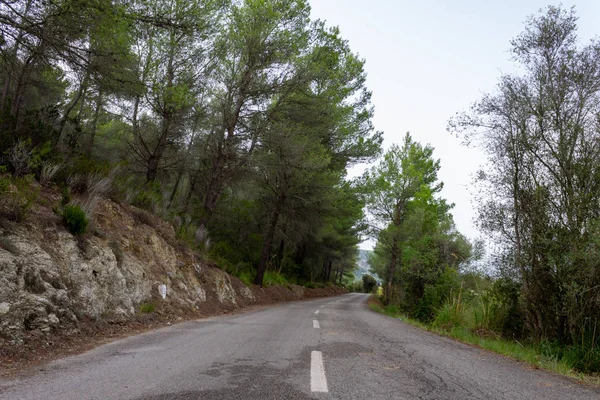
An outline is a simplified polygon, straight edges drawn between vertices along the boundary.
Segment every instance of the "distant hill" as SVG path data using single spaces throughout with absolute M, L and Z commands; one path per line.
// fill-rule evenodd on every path
M 370 250 L 363 250 L 359 250 L 358 268 L 355 272 L 356 279 L 361 280 L 363 275 L 368 274 L 374 276 L 377 281 L 382 281 L 377 275 L 370 272 L 370 267 L 368 263 L 368 258 L 372 251 Z

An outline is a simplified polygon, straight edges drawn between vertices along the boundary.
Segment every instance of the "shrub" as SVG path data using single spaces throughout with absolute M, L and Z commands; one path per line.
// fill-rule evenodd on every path
M 250 271 L 242 271 L 238 276 L 239 279 L 247 286 L 249 286 L 253 284 L 254 276 L 254 274 Z
M 57 174 L 61 167 L 61 165 L 57 163 L 43 162 L 40 169 L 39 176 L 39 181 L 42 186 L 49 186 Z
M 10 178 L 7 176 L 0 176 L 0 195 L 3 195 L 9 191 L 10 185 Z
M 274 271 L 266 271 L 264 276 L 263 285 L 268 287 L 269 286 L 277 285 L 278 286 L 283 286 L 288 284 L 288 282 L 285 276 Z
M 13 221 L 20 222 L 25 219 L 30 208 L 34 205 L 39 193 L 39 188 L 33 185 L 33 177 L 29 175 L 24 177 L 20 177 L 0 176 L 0 208 L 5 214 L 7 218 Z
M 359 280 L 356 280 L 351 284 L 350 289 L 353 292 L 359 293 L 363 292 L 363 281 Z
M 72 199 L 71 193 L 69 187 L 65 185 L 65 186 L 62 187 L 61 192 L 61 204 L 63 207 L 70 203 Z
M 63 222 L 67 228 L 71 233 L 76 235 L 85 233 L 88 225 L 88 220 L 86 215 L 84 211 L 77 205 L 66 205 L 63 210 Z
M 362 276 L 363 289 L 365 293 L 371 293 L 377 285 L 377 282 L 373 276 L 366 274 Z
M 437 312 L 433 321 L 433 325 L 442 329 L 450 331 L 455 327 L 466 325 L 467 321 L 465 306 L 462 301 L 462 286 L 456 297 L 451 295 Z
M 142 314 L 146 314 L 151 313 L 155 310 L 156 306 L 154 304 L 150 303 L 142 303 L 140 306 L 140 313 Z
M 32 156 L 32 151 L 30 148 L 31 141 L 25 141 L 19 140 L 12 148 L 8 153 L 7 158 L 13 169 L 16 176 L 23 176 L 27 174 L 30 170 L 29 163 Z

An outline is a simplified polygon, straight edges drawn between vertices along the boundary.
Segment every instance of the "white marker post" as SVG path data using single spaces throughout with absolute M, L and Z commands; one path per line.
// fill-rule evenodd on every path
M 163 300 L 166 299 L 167 290 L 167 286 L 164 284 L 162 284 L 158 286 L 158 290 Z

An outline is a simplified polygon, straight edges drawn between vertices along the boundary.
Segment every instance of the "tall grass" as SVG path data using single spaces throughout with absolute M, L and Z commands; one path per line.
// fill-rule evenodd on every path
M 504 338 L 501 334 L 501 323 L 504 313 L 497 301 L 481 292 L 465 303 L 461 291 L 454 296 L 450 296 L 447 300 L 436 312 L 433 322 L 429 324 L 411 318 L 403 312 L 396 306 L 384 306 L 376 295 L 369 300 L 369 308 L 393 318 L 399 318 L 410 324 L 434 333 L 450 337 L 536 366 L 541 368 L 596 384 L 600 384 L 600 377 L 597 373 L 600 369 L 600 349 L 597 344 L 600 325 L 597 321 L 589 321 L 587 330 L 578 342 L 568 346 L 562 346 L 554 342 L 521 342 L 515 339 Z

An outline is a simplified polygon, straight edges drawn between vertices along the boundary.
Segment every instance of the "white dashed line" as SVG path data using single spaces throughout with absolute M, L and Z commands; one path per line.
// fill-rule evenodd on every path
M 315 314 L 319 314 L 319 310 L 317 310 L 316 309 Z
M 320 325 L 318 320 L 313 320 L 313 327 L 317 329 L 320 329 Z
M 328 393 L 328 387 L 323 363 L 322 354 L 320 351 L 311 351 L 311 392 L 321 392 Z

